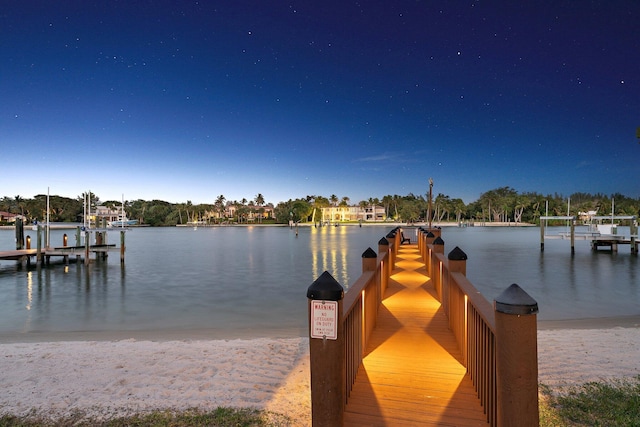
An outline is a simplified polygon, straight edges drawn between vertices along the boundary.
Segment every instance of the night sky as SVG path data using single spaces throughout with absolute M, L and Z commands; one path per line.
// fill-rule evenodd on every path
M 260 192 L 271 203 L 311 195 L 349 197 L 352 203 L 389 194 L 426 194 L 431 176 L 435 192 L 472 202 L 486 191 L 507 185 L 520 192 L 569 195 L 574 192 L 621 194 L 640 198 L 640 145 L 635 133 L 640 124 L 640 1 L 364 1 L 53 1 L 0 1 L 0 139 L 1 153 L 0 196 L 30 198 L 47 192 L 73 198 L 90 189 L 103 200 L 159 199 L 174 202 L 213 203 L 220 193 L 228 200 L 253 199 Z

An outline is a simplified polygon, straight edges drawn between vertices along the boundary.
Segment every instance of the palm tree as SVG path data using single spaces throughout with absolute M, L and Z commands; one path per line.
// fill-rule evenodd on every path
M 382 203 L 384 207 L 385 211 L 385 219 L 389 218 L 389 214 L 390 208 L 392 201 L 392 196 L 390 195 L 385 195 L 382 199 Z
M 264 206 L 265 202 L 263 195 L 259 193 L 255 196 L 254 201 L 255 203 L 258 207 L 259 216 L 258 216 L 260 224 L 262 221 L 262 219 L 264 211 L 263 204 Z
M 225 208 L 225 203 L 226 199 L 223 195 L 219 195 L 214 203 L 215 209 L 218 212 L 220 221 L 221 221 L 224 216 Z
M 16 208 L 20 209 L 21 216 L 24 217 L 24 200 L 20 195 L 16 195 L 14 198 Z
M 240 218 L 242 218 L 246 220 L 246 210 L 247 212 L 246 206 L 248 201 L 246 198 L 242 198 L 240 202 L 239 213 L 238 218 L 239 216 L 239 223 L 240 221 L 241 223 Z
M 329 199 L 332 205 L 333 206 L 337 206 L 338 201 L 338 197 L 334 194 L 332 194 Z

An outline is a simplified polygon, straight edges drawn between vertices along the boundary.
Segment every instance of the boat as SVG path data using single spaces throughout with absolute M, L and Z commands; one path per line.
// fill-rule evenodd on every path
M 138 220 L 133 219 L 129 219 L 124 215 L 120 214 L 117 219 L 112 221 L 108 222 L 108 226 L 113 228 L 120 227 L 126 227 L 133 226 L 138 224 Z
M 117 228 L 121 228 L 138 225 L 138 220 L 132 219 L 127 219 L 124 208 L 124 196 L 123 194 L 122 199 L 121 211 L 118 215 L 116 220 L 110 221 L 107 223 L 108 227 Z

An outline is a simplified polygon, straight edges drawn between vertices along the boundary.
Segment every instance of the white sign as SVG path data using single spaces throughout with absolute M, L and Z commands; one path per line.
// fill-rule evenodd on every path
M 311 303 L 311 338 L 318 338 L 336 340 L 337 338 L 338 303 L 337 301 L 327 301 L 313 300 Z

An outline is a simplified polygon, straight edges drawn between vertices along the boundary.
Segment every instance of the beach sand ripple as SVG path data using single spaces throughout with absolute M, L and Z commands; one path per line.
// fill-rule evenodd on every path
M 0 395 L 0 412 L 23 415 L 33 412 L 48 416 L 65 416 L 79 411 L 102 418 L 160 409 L 186 409 L 195 407 L 205 410 L 212 410 L 220 406 L 261 408 L 290 415 L 297 425 L 305 425 L 310 413 L 310 403 L 308 363 L 308 340 L 301 338 L 273 339 L 157 342 L 147 341 L 21 343 L 1 345 L 0 376 L 3 391 Z
M 629 328 L 615 327 L 606 329 L 574 329 L 544 330 L 538 331 L 538 348 L 539 382 L 552 387 L 572 386 L 594 381 L 603 381 L 619 378 L 628 378 L 640 375 L 640 328 Z

